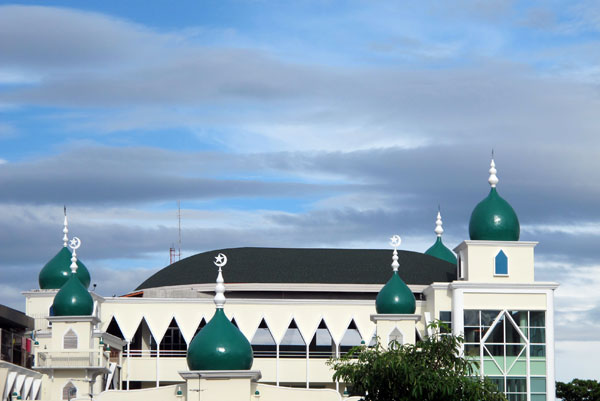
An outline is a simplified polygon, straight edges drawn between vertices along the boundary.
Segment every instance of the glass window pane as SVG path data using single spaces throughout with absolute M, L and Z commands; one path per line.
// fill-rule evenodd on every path
M 546 391 L 546 378 L 542 377 L 532 377 L 530 380 L 531 388 L 531 392 L 540 393 L 545 393 Z
M 483 310 L 485 311 L 481 311 L 481 322 L 483 326 L 491 326 L 492 322 L 493 322 L 500 312 L 501 311 L 495 310 Z
M 545 351 L 545 345 L 530 345 L 530 356 L 533 357 L 544 357 L 546 356 Z
M 480 354 L 480 346 L 477 344 L 465 344 L 465 355 L 468 356 L 479 356 Z
M 465 328 L 464 336 L 465 338 L 465 342 L 472 343 L 476 343 L 480 342 L 480 329 L 478 328 Z
M 440 315 L 439 318 L 441 321 L 447 322 L 451 322 L 451 312 L 449 311 L 440 311 L 439 314 Z
M 524 338 L 522 337 L 521 336 L 517 328 L 508 320 L 507 319 L 505 328 L 506 340 L 505 338 L 506 343 L 521 343 L 525 342 Z
M 535 343 L 545 343 L 545 329 L 543 328 L 531 328 L 530 331 L 530 342 Z
M 531 401 L 546 401 L 546 395 L 544 394 L 532 394 L 531 397 Z
M 504 386 L 504 378 L 502 377 L 489 377 L 489 378 L 493 383 L 497 385 L 498 389 L 499 392 L 503 392 L 505 391 Z
M 503 322 L 499 321 L 498 324 L 491 329 L 492 331 L 488 336 L 486 340 L 486 343 L 503 343 L 504 341 L 504 333 Z
M 516 392 L 525 393 L 526 391 L 526 378 L 524 377 L 508 377 L 507 380 L 507 392 Z
M 514 357 L 518 356 L 525 347 L 524 345 L 508 345 L 507 344 L 506 349 L 507 356 L 514 356 Z M 523 357 L 525 354 L 526 353 L 523 353 Z
M 465 310 L 464 313 L 464 325 L 467 326 L 472 326 L 479 327 L 479 311 L 475 310 Z
M 508 398 L 509 401 L 527 401 L 527 397 L 526 394 L 508 394 L 507 398 Z
M 491 345 L 486 343 L 485 347 L 489 352 L 492 356 L 503 356 L 504 354 L 504 346 L 502 345 Z
M 510 311 L 510 314 L 512 318 L 515 322 L 520 328 L 524 328 L 528 326 L 528 312 L 526 311 Z
M 530 314 L 530 327 L 545 327 L 545 312 L 543 311 L 531 311 Z

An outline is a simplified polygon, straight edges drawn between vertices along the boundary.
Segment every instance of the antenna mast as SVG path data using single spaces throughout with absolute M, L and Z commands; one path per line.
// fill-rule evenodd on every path
M 178 211 L 177 215 L 178 219 L 178 247 L 177 252 L 174 245 L 173 243 L 169 249 L 170 263 L 171 264 L 172 264 L 177 260 L 181 260 L 181 211 L 180 202 L 178 199 L 177 203 Z
M 182 259 L 181 258 L 181 212 L 180 201 L 179 199 L 177 203 L 178 205 L 178 260 Z

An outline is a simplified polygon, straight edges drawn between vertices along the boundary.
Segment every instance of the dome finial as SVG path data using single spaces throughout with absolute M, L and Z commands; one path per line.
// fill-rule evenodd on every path
M 77 264 L 77 257 L 76 250 L 81 246 L 81 242 L 79 238 L 77 237 L 73 237 L 69 242 L 69 246 L 72 250 L 72 255 L 70 268 L 73 275 L 77 272 L 78 265 Z
M 495 188 L 498 182 L 499 181 L 497 176 L 496 175 L 497 171 L 495 167 L 494 156 L 494 152 L 492 149 L 492 155 L 489 172 L 490 176 L 488 180 L 489 183 L 492 188 Z
M 68 228 L 67 209 L 65 204 L 64 209 L 64 223 L 63 234 L 64 232 L 63 241 L 63 246 L 66 247 L 68 246 Z
M 438 211 L 437 215 L 436 224 L 435 230 L 434 230 L 438 237 L 441 237 L 444 231 L 442 225 L 441 213 L 438 206 Z
M 392 267 L 394 272 L 397 272 L 399 267 L 398 258 L 397 248 L 400 246 L 401 242 L 401 238 L 399 235 L 395 235 L 390 238 L 390 245 L 394 248 L 393 255 L 392 260 L 393 258 Z
M 215 258 L 214 264 L 219 268 L 217 277 L 216 281 L 214 302 L 218 310 L 219 309 L 223 309 L 226 299 L 224 295 L 225 291 L 224 281 L 222 273 L 222 269 L 227 263 L 227 257 L 223 253 L 219 253 Z

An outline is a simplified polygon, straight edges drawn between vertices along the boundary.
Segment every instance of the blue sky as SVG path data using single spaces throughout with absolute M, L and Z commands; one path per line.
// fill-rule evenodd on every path
M 522 224 L 522 239 L 541 241 L 536 250 L 537 279 L 561 282 L 557 295 L 557 378 L 595 377 L 588 352 L 600 352 L 600 294 L 598 183 L 593 175 L 598 169 L 600 91 L 600 3 L 596 1 L 555 1 L 461 0 L 453 2 L 347 2 L 181 1 L 175 2 L 141 1 L 59 1 L 0 3 L 0 251 L 3 303 L 22 309 L 21 289 L 35 288 L 38 269 L 61 247 L 62 204 L 68 204 L 72 233 L 83 239 L 80 255 L 90 269 L 101 295 L 127 293 L 145 277 L 168 264 L 168 247 L 177 240 L 177 199 L 182 201 L 183 256 L 206 250 L 234 246 L 385 247 L 390 234 L 401 234 L 406 249 L 424 251 L 432 242 L 437 205 L 442 206 L 446 243 L 452 247 L 467 238 L 468 215 L 486 194 L 490 149 L 495 148 L 500 192 L 515 207 Z

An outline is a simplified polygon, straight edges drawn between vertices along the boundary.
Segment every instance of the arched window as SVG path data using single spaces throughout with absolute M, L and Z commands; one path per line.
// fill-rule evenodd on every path
M 62 399 L 65 400 L 69 400 L 73 399 L 77 397 L 77 389 L 73 384 L 72 382 L 68 382 L 63 388 L 62 393 Z
M 309 345 L 309 351 L 310 357 L 315 358 L 329 358 L 335 355 L 335 345 L 332 338 L 328 328 L 322 319 Z
M 356 346 L 360 346 L 361 344 L 362 338 L 355 323 L 353 319 L 349 325 L 341 341 L 340 346 L 340 352 L 343 354 L 347 353 L 349 350 Z
M 255 333 L 252 339 L 251 343 L 254 354 L 254 356 L 259 358 L 272 357 L 276 357 L 276 344 L 271 332 L 267 325 L 265 320 L 263 319 L 260 324 Z
M 180 357 L 185 357 L 186 353 L 187 345 L 180 330 L 178 325 L 174 318 L 173 318 L 160 344 L 160 348 L 161 356 Z
M 63 338 L 63 348 L 66 349 L 77 349 L 78 347 L 78 338 L 76 333 L 71 329 L 69 329 L 65 334 Z
M 279 351 L 280 349 L 280 356 L 284 358 L 301 358 L 306 357 L 306 343 L 295 321 L 293 319 L 290 323 L 280 344 Z
M 388 343 L 390 346 L 395 342 L 396 342 L 401 345 L 402 343 L 403 345 L 403 337 L 402 333 L 397 329 L 399 328 L 394 328 L 390 334 L 388 338 Z
M 507 276 L 508 274 L 508 260 L 506 255 L 501 249 L 497 255 L 496 254 L 495 261 L 495 269 L 494 274 L 496 275 Z

